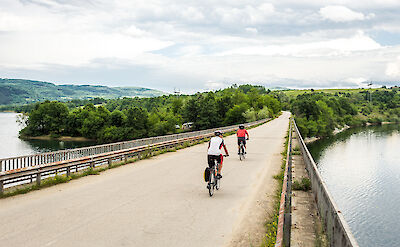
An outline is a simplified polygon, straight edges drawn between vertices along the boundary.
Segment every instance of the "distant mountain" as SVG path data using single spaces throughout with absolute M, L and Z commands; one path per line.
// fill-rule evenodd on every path
M 165 93 L 160 91 L 146 88 L 134 87 L 112 87 L 102 86 L 80 85 L 56 85 L 52 83 L 46 82 L 28 80 L 18 79 L 0 79 L 0 105 L 8 105 L 13 104 L 17 105 L 31 103 L 48 100 L 66 101 L 74 99 L 89 99 L 98 97 L 105 98 L 138 97 L 154 97 L 164 95 Z
M 274 87 L 268 88 L 269 90 L 273 91 L 282 90 L 280 91 L 287 90 L 292 90 L 286 87 L 281 87 L 277 86 L 279 87 Z

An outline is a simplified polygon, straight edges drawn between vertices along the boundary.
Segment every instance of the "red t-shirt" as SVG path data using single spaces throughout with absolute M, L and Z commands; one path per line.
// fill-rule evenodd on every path
M 246 129 L 239 129 L 237 132 L 237 137 L 245 137 L 247 133 L 248 136 L 248 133 Z

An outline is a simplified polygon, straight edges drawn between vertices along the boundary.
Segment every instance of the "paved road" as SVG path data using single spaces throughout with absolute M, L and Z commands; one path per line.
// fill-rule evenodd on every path
M 104 172 L 96 176 L 90 176 L 28 194 L 0 200 L 0 247 L 25 246 L 126 246 L 219 246 L 228 245 L 244 220 L 259 188 L 272 183 L 272 177 L 280 166 L 280 155 L 288 125 L 289 113 L 284 113 L 281 117 L 249 131 L 248 157 L 244 162 L 240 162 L 236 154 L 236 141 L 234 136 L 224 138 L 231 155 L 225 159 L 221 189 L 210 199 L 203 178 L 203 172 L 206 165 L 206 144 L 201 144 L 172 153 L 165 154 Z

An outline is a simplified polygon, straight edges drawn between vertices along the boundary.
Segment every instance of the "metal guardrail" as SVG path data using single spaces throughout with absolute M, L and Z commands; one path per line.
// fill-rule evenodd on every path
M 293 129 L 292 120 L 289 123 L 289 129 L 288 146 L 287 150 L 286 159 L 281 196 L 279 212 L 278 221 L 278 226 L 276 238 L 276 242 L 275 247 L 280 247 L 284 246 L 289 247 L 290 245 L 290 240 L 291 218 L 291 204 L 292 182 L 292 170 L 291 172 L 292 164 L 292 133 Z
M 185 138 L 203 135 L 214 132 L 216 129 L 220 129 L 223 131 L 227 131 L 228 129 L 237 128 L 239 125 L 234 125 L 225 127 L 192 132 L 147 138 L 135 140 L 94 146 L 88 147 L 65 150 L 22 156 L 0 159 L 0 172 L 47 164 L 94 155 L 137 147 Z M 254 125 L 268 121 L 265 119 L 249 123 L 246 125 Z
M 91 167 L 93 168 L 97 166 L 107 164 L 110 166 L 114 160 L 126 160 L 131 157 L 136 156 L 140 156 L 146 152 L 152 152 L 156 150 L 165 149 L 187 142 L 197 141 L 212 136 L 215 129 L 208 129 L 210 130 L 199 131 L 167 136 L 141 139 L 134 141 L 117 143 L 70 150 L 65 150 L 65 152 L 55 152 L 38 155 L 23 156 L 6 159 L 2 159 L 2 161 L 18 160 L 18 164 L 23 164 L 18 168 L 4 171 L 0 171 L 0 194 L 2 194 L 6 185 L 9 187 L 23 183 L 27 183 L 35 181 L 39 185 L 42 179 L 57 174 L 66 174 L 68 177 L 73 170 L 77 171 Z M 41 160 L 48 161 L 48 163 L 32 165 L 34 163 L 19 163 L 25 159 L 30 160 L 31 157 L 34 160 Z M 217 128 L 225 132 L 236 130 L 239 125 L 235 125 L 221 128 Z M 252 126 L 267 122 L 268 119 L 257 121 L 245 125 Z M 64 158 L 64 159 L 54 161 L 53 157 Z M 78 154 L 82 157 L 75 157 L 74 154 Z M 36 159 L 33 157 L 41 157 Z M 173 139 L 164 141 L 166 139 Z M 66 157 L 73 157 L 69 159 Z M 144 145 L 138 146 L 143 143 Z M 49 159 L 45 158 L 52 157 Z
M 328 237 L 329 242 L 329 246 L 337 247 L 357 247 L 359 246 L 351 232 L 351 231 L 341 212 L 338 208 L 328 190 L 309 151 L 307 148 L 294 120 L 293 123 L 299 142 L 301 151 L 311 182 L 312 191 L 317 204 L 318 210 L 324 224 L 324 227 Z

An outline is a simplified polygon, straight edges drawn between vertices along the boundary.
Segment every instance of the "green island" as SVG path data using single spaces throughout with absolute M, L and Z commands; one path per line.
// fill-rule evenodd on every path
M 276 116 L 281 110 L 281 105 L 275 94 L 261 86 L 243 85 L 239 86 L 235 85 L 229 88 L 213 92 L 198 93 L 193 95 L 165 95 L 157 97 L 145 98 L 140 97 L 102 100 L 98 99 L 65 102 L 49 101 L 14 108 L 15 111 L 26 112 L 26 116 L 20 119 L 27 126 L 20 131 L 20 138 L 27 138 L 47 136 L 58 138 L 63 136 L 82 137 L 96 140 L 101 143 L 107 143 L 177 133 L 190 130 L 199 130 L 258 120 Z

